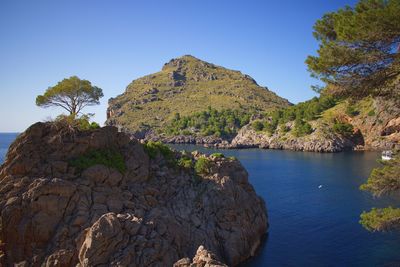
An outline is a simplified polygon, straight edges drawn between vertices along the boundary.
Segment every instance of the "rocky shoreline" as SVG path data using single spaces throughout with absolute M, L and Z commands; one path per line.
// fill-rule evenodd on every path
M 227 266 L 234 266 L 253 256 L 268 228 L 268 220 L 264 201 L 258 197 L 248 179 L 247 173 L 238 160 L 219 156 L 208 156 L 198 153 L 186 154 L 154 150 L 150 153 L 135 139 L 130 138 L 113 127 L 105 127 L 95 130 L 82 131 L 53 123 L 37 123 L 30 127 L 14 141 L 0 170 L 0 207 L 1 211 L 0 250 L 0 262 L 2 266 L 182 266 Z M 200 174 L 194 172 L 193 167 L 180 167 L 170 163 L 181 159 L 194 163 L 200 160 L 207 161 L 206 171 Z M 107 166 L 115 157 L 118 164 L 114 167 Z M 108 155 L 105 160 L 101 158 L 104 152 Z M 104 162 L 93 164 L 93 160 Z M 76 163 L 89 165 L 82 167 Z
M 152 134 L 140 139 L 142 142 L 153 141 L 159 141 L 168 144 L 185 144 L 198 145 L 210 148 L 227 149 L 247 149 L 256 148 L 263 149 L 286 150 L 310 152 L 333 153 L 355 150 L 360 151 L 379 151 L 397 148 L 400 148 L 399 144 L 390 140 L 386 141 L 385 140 L 369 145 L 362 144 L 356 140 L 347 138 L 331 133 L 321 138 L 318 133 L 304 138 L 298 138 L 294 137 L 286 140 L 282 140 L 279 135 L 267 136 L 263 133 L 259 133 L 253 130 L 249 124 L 241 129 L 237 135 L 231 140 L 226 140 L 211 136 L 204 137 L 200 136 L 181 135 L 170 137 L 159 136 Z
M 397 104 L 386 99 L 377 98 L 373 100 L 372 105 L 375 115 L 364 114 L 351 117 L 341 112 L 335 115 L 353 127 L 353 132 L 349 137 L 335 132 L 329 122 L 323 119 L 318 119 L 310 122 L 313 129 L 312 133 L 305 136 L 297 137 L 289 133 L 278 131 L 269 136 L 266 132 L 255 131 L 252 126 L 253 121 L 241 128 L 235 136 L 227 139 L 211 136 L 202 136 L 184 135 L 170 136 L 160 135 L 151 130 L 144 131 L 130 135 L 145 141 L 160 141 L 164 143 L 177 144 L 193 144 L 224 149 L 243 149 L 247 148 L 278 149 L 298 151 L 321 152 L 338 152 L 351 150 L 378 151 L 393 149 L 400 149 L 400 110 Z M 285 125 L 288 129 L 293 129 L 295 122 L 290 122 Z

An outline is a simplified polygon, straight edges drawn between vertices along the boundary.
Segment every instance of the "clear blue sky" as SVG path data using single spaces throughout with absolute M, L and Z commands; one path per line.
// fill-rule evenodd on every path
M 204 60 L 249 74 L 261 85 L 267 86 L 281 96 L 294 103 L 309 99 L 314 95 L 309 86 L 316 82 L 310 77 L 304 62 L 308 54 L 315 54 L 318 45 L 312 36 L 312 27 L 315 21 L 325 13 L 347 5 L 354 5 L 354 0 L 336 0 L 244 1 L 221 0 L 197 1 L 93 1 L 39 1 L 1 0 L 0 8 L 0 132 L 22 131 L 34 122 L 58 115 L 63 110 L 55 108 L 43 109 L 35 106 L 35 97 L 46 89 L 66 77 L 74 75 L 90 80 L 93 84 L 102 88 L 105 95 L 100 104 L 85 111 L 96 113 L 95 121 L 105 122 L 108 99 L 122 93 L 127 85 L 134 79 L 160 70 L 163 64 L 173 58 L 186 54 L 190 54 Z

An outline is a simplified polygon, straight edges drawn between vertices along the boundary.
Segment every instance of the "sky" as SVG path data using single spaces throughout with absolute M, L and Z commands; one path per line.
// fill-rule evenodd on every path
M 95 113 L 94 120 L 102 124 L 106 119 L 107 100 L 121 94 L 132 80 L 159 71 L 170 59 L 189 54 L 206 61 L 250 75 L 261 85 L 266 87 L 295 104 L 309 99 L 316 95 L 309 87 L 318 82 L 310 77 L 304 62 L 307 56 L 316 54 L 318 44 L 312 35 L 312 26 L 324 13 L 334 11 L 346 5 L 354 5 L 354 0 L 292 0 L 268 1 L 244 0 L 240 1 L 226 0 L 206 0 L 134 1 L 114 0 L 56 1 L 0 0 L 0 132 L 21 132 L 35 122 L 54 118 L 63 112 L 60 108 L 40 108 L 35 105 L 35 97 L 63 79 L 75 75 L 103 89 L 104 95 L 100 105 L 87 108 L 84 112 Z

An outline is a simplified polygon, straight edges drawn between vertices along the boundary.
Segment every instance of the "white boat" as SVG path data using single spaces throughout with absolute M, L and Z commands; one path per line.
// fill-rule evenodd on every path
M 391 160 L 393 158 L 393 154 L 392 151 L 383 151 L 382 154 L 382 160 Z

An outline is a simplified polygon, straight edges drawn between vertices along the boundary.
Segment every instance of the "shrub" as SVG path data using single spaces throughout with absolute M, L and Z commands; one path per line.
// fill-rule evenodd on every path
M 344 136 L 349 136 L 353 134 L 353 130 L 354 130 L 352 125 L 348 123 L 341 122 L 337 120 L 336 120 L 333 126 L 333 131 Z
M 183 130 L 182 133 L 183 135 L 188 136 L 192 134 L 189 130 Z
M 92 150 L 87 153 L 76 158 L 71 160 L 70 163 L 72 166 L 77 168 L 80 172 L 94 165 L 100 164 L 117 170 L 122 173 L 126 172 L 126 167 L 125 162 L 123 156 L 119 152 L 112 150 Z
M 222 153 L 214 153 L 210 155 L 213 157 L 218 158 L 224 158 L 224 154 Z
M 258 120 L 256 122 L 255 120 L 252 124 L 252 128 L 256 131 L 262 131 L 264 128 L 264 126 L 262 122 Z
M 210 171 L 211 164 L 210 160 L 205 157 L 200 157 L 196 162 L 194 166 L 195 172 L 198 174 L 208 174 Z
M 354 108 L 354 106 L 350 105 L 349 104 L 346 108 L 345 112 L 348 116 L 353 117 L 357 116 L 358 114 L 359 116 L 359 111 Z
M 296 137 L 300 137 L 311 134 L 314 131 L 309 123 L 304 121 L 300 119 L 296 119 L 295 124 L 294 130 L 294 134 Z
M 290 127 L 289 127 L 284 124 L 283 123 L 280 127 L 280 131 L 283 133 L 286 133 L 290 131 Z
M 174 151 L 168 146 L 160 142 L 157 142 L 149 141 L 144 144 L 144 149 L 151 159 L 155 159 L 160 153 L 163 156 L 167 163 L 171 165 L 175 165 L 176 164 L 176 160 Z
M 273 118 L 271 121 L 265 123 L 264 128 L 268 133 L 272 135 L 275 131 L 277 127 L 278 123 L 278 120 Z
M 374 110 L 370 110 L 367 115 L 370 116 L 375 116 L 375 111 Z
M 193 167 L 193 162 L 191 158 L 187 156 L 182 156 L 178 161 L 178 166 L 179 166 L 186 169 L 192 169 Z
M 90 116 L 88 115 L 82 115 L 81 117 L 77 117 L 73 115 L 68 115 L 70 116 L 64 115 L 58 115 L 55 121 L 59 123 L 64 123 L 83 131 L 96 129 L 101 128 L 99 124 L 95 122 L 90 122 Z

